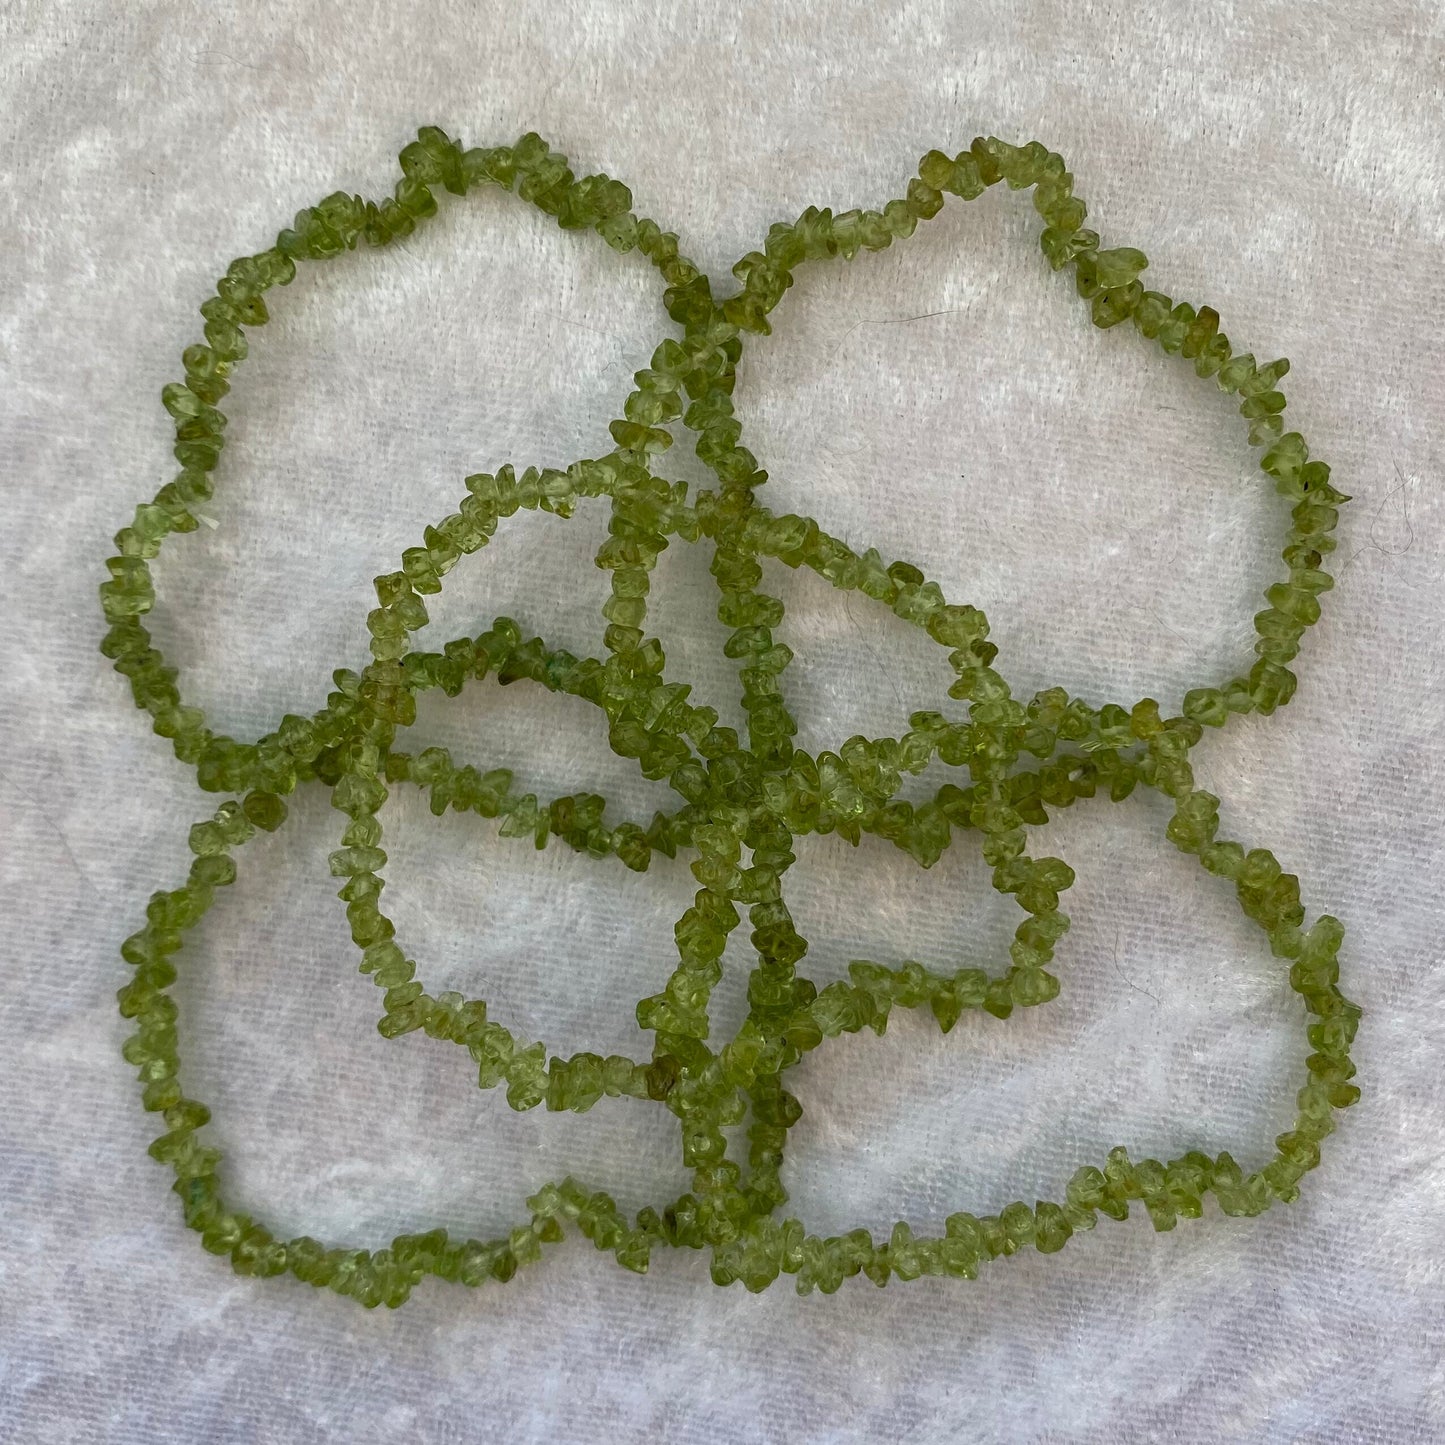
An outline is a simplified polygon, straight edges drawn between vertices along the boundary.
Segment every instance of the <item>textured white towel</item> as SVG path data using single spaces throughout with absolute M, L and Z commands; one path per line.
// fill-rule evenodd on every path
M 1420 1441 L 1445 1439 L 1441 882 L 1445 774 L 1442 505 L 1445 27 L 1436 4 L 965 4 L 501 5 L 87 4 L 13 0 L 0 17 L 0 448 L 3 465 L 0 824 L 6 971 L 0 1081 L 0 1438 L 24 1442 L 305 1441 Z M 118 946 L 152 891 L 184 877 L 187 826 L 210 808 L 96 652 L 107 539 L 171 470 L 159 387 L 174 376 L 214 277 L 325 192 L 389 188 L 398 149 L 426 122 L 485 145 L 537 128 L 584 171 L 613 173 L 714 278 L 805 205 L 873 205 L 898 193 L 924 151 L 991 133 L 1062 149 L 1106 241 L 1145 249 L 1154 286 L 1218 309 L 1237 348 L 1292 358 L 1289 415 L 1348 492 L 1334 592 L 1306 642 L 1294 704 L 1209 737 L 1195 755 L 1233 837 L 1270 847 L 1302 877 L 1307 909 L 1344 919 L 1343 986 L 1368 1009 L 1356 1049 L 1363 1090 L 1298 1204 L 1252 1222 L 1209 1216 L 1161 1237 L 1142 1218 L 989 1268 L 978 1283 L 849 1284 L 833 1299 L 712 1288 L 702 1256 L 665 1252 L 637 1279 L 574 1239 L 504 1290 L 423 1286 L 405 1310 L 372 1314 L 291 1281 L 241 1282 L 185 1232 L 120 1051 Z M 1286 519 L 1227 399 L 1124 329 L 1105 335 L 1040 256 L 1032 206 L 1001 187 L 882 255 L 807 269 L 744 360 L 738 406 L 774 505 L 921 566 L 952 598 L 985 607 L 1016 693 L 1058 683 L 1098 701 L 1178 697 L 1245 664 Z M 488 189 L 392 250 L 302 270 L 226 401 L 231 436 L 208 529 L 171 544 L 158 565 L 157 635 L 214 721 L 246 737 L 323 700 L 333 667 L 363 663 L 371 580 L 455 504 L 468 471 L 599 454 L 636 369 L 671 329 L 652 269 Z M 789 1081 L 804 1103 L 784 1178 L 810 1228 L 939 1228 L 949 1211 L 1048 1197 L 1116 1142 L 1152 1154 L 1198 1146 L 1259 1164 L 1290 1117 L 1304 1058 L 1301 1009 L 1226 890 L 1165 842 L 1159 797 L 1065 813 L 1039 843 L 1077 868 L 1057 1002 L 1006 1022 L 967 1016 L 947 1038 L 921 1018 L 824 1046 Z M 277 839 L 254 844 L 182 965 L 186 1080 L 214 1109 L 231 1193 L 280 1230 L 377 1245 L 401 1228 L 504 1229 L 535 1185 L 569 1170 L 635 1209 L 686 1188 L 670 1115 L 624 1100 L 581 1117 L 515 1113 L 473 1087 L 466 1057 L 422 1036 L 384 1042 L 324 865 L 337 820 L 311 789 Z M 542 855 L 455 815 L 435 824 L 411 789 L 389 804 L 390 905 L 429 986 L 487 996 L 498 1019 L 557 1050 L 645 1050 L 631 1011 L 665 977 L 692 882 L 681 861 L 637 877 L 553 847 Z M 787 890 L 820 983 L 857 958 L 997 965 L 1015 922 L 967 838 L 928 873 L 883 843 L 802 839 Z M 877 607 L 776 567 L 804 745 L 898 732 L 910 710 L 943 703 L 944 654 Z M 524 514 L 450 579 L 427 639 L 477 631 L 499 612 L 579 654 L 600 647 L 599 509 L 569 521 Z M 669 795 L 611 754 L 588 706 L 488 683 L 423 705 L 415 732 L 546 791 L 593 787 L 643 817 Z M 673 546 L 657 569 L 653 613 L 674 669 L 730 719 L 738 712 L 704 549 Z M 741 930 L 715 1008 L 720 1029 L 736 1026 L 748 960 Z M 680 446 L 669 472 L 703 478 Z

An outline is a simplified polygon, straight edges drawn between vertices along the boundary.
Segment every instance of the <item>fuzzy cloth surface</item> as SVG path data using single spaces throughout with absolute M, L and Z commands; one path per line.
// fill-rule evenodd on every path
M 0 1005 L 0 1437 L 29 1444 L 404 1441 L 1412 1442 L 1445 1439 L 1445 1033 L 1445 591 L 1445 327 L 1445 22 L 1433 4 L 1002 4 L 598 5 L 65 3 L 13 0 L 0 19 L 0 590 L 0 868 L 7 982 Z M 97 652 L 108 539 L 173 471 L 159 392 L 202 327 L 196 310 L 231 257 L 263 248 L 298 208 L 337 188 L 380 195 L 419 124 L 492 146 L 537 128 L 577 169 L 612 173 L 714 279 L 806 205 L 872 206 L 900 193 L 923 152 L 992 134 L 1062 150 L 1106 244 L 1143 248 L 1154 287 L 1218 309 L 1236 349 L 1291 357 L 1288 415 L 1346 492 L 1334 591 L 1305 641 L 1295 702 L 1207 737 L 1193 756 L 1231 838 L 1268 847 L 1301 878 L 1307 910 L 1343 919 L 1342 987 L 1367 1010 L 1355 1051 L 1362 1088 L 1296 1206 L 1154 1234 L 1145 1216 L 988 1267 L 978 1282 L 850 1283 L 833 1298 L 714 1289 L 703 1256 L 660 1250 L 639 1279 L 574 1238 L 510 1285 L 474 1292 L 427 1283 L 394 1315 L 286 1281 L 240 1281 L 185 1230 L 121 1049 L 119 942 L 187 868 L 186 828 L 212 808 Z M 742 363 L 737 406 L 773 506 L 920 567 L 953 599 L 983 607 L 1016 696 L 1059 684 L 1094 701 L 1178 700 L 1245 667 L 1287 521 L 1229 399 L 1123 327 L 1105 334 L 1039 253 L 1033 207 L 1001 186 L 878 256 L 806 268 Z M 162 553 L 154 631 L 215 725 L 245 738 L 323 702 L 333 667 L 363 665 L 372 580 L 458 502 L 467 472 L 601 455 L 635 371 L 672 328 L 652 269 L 487 188 L 395 248 L 309 269 L 279 294 L 228 399 L 229 440 L 207 526 Z M 1064 812 L 1033 844 L 1076 868 L 1056 1002 L 1006 1021 L 969 1015 L 945 1038 L 926 1017 L 824 1045 L 788 1081 L 805 1106 L 784 1165 L 792 1212 L 821 1234 L 1058 1197 L 1071 1171 L 1123 1142 L 1137 1155 L 1227 1149 L 1254 1168 L 1290 1121 L 1307 1049 L 1300 1006 L 1228 891 L 1164 841 L 1165 804 L 1156 794 Z M 371 1244 L 433 1224 L 483 1238 L 510 1224 L 538 1184 L 569 1172 L 635 1210 L 686 1189 L 674 1121 L 661 1107 L 610 1099 L 585 1116 L 511 1113 L 458 1052 L 420 1036 L 384 1041 L 325 864 L 338 819 L 312 787 L 281 834 L 240 854 L 241 875 L 181 960 L 184 1078 L 213 1108 L 231 1196 L 281 1233 Z M 435 822 L 411 789 L 388 804 L 389 905 L 429 987 L 486 996 L 497 1019 L 555 1051 L 646 1052 L 632 1009 L 673 966 L 672 925 L 696 888 L 683 860 L 635 876 L 555 846 L 541 854 L 456 814 Z M 1016 921 L 966 835 L 927 873 L 885 842 L 802 838 L 787 892 L 820 986 L 855 959 L 998 968 Z M 787 601 L 788 692 L 808 749 L 899 732 L 914 709 L 949 708 L 946 654 L 867 600 L 774 566 L 764 582 Z M 581 656 L 601 650 L 604 511 L 521 515 L 449 579 L 423 643 L 480 631 L 499 613 Z M 611 754 L 589 706 L 488 682 L 423 704 L 408 750 L 439 742 L 549 795 L 586 788 L 644 819 L 672 795 Z M 675 544 L 658 565 L 649 620 L 695 697 L 741 719 L 705 548 Z M 745 1011 L 746 927 L 730 944 L 714 1032 L 729 1036 Z M 704 483 L 682 430 L 664 471 Z

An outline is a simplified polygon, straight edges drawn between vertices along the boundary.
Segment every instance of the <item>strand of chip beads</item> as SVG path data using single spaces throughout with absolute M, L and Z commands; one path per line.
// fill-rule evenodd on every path
M 1360 1013 L 1337 989 L 1340 925 L 1326 915 L 1305 931 L 1297 881 L 1267 853 L 1217 839 L 1218 800 L 1194 787 L 1187 755 L 1205 727 L 1288 702 L 1300 636 L 1317 618 L 1340 495 L 1297 433 L 1282 432 L 1284 363 L 1234 355 L 1214 313 L 1142 289 L 1143 253 L 1101 249 L 1061 158 L 1040 146 L 981 141 L 953 158 L 930 151 L 904 197 L 875 212 L 806 212 L 733 268 L 743 290 L 720 301 L 668 232 L 633 215 L 627 187 L 603 175 L 580 179 L 534 134 L 507 148 L 464 151 L 433 127 L 406 148 L 395 196 L 376 204 L 337 193 L 300 215 L 269 251 L 234 262 L 205 306 L 206 344 L 185 351 L 185 381 L 165 388 L 182 472 L 120 534 L 101 597 L 111 626 L 103 648 L 205 790 L 240 794 L 190 833 L 195 860 L 186 886 L 153 896 L 145 925 L 121 950 L 136 971 L 119 1000 L 139 1028 L 125 1049 L 166 1129 L 150 1152 L 172 1166 L 188 1223 L 241 1274 L 291 1274 L 370 1304 L 399 1304 L 426 1274 L 470 1284 L 509 1277 L 571 1224 L 628 1268 L 643 1270 L 655 1244 L 711 1249 L 713 1279 L 759 1290 L 787 1271 L 801 1290 L 835 1290 L 846 1276 L 974 1275 L 980 1263 L 1030 1245 L 1050 1253 L 1102 1213 L 1122 1219 L 1137 1199 L 1159 1229 L 1200 1213 L 1207 1192 L 1229 1213 L 1251 1214 L 1295 1194 L 1338 1110 L 1358 1098 L 1348 1051 Z M 766 475 L 743 445 L 731 398 L 744 332 L 762 333 L 802 261 L 882 249 L 937 213 L 947 192 L 971 199 L 999 180 L 1033 190 L 1053 268 L 1070 266 L 1096 326 L 1125 322 L 1238 395 L 1265 470 L 1294 504 L 1284 555 L 1290 576 L 1270 588 L 1249 675 L 1187 693 L 1180 717 L 1164 718 L 1156 702 L 1094 708 L 1053 688 L 1021 707 L 997 672 L 982 613 L 953 605 L 913 566 L 856 553 L 803 517 L 775 516 L 755 500 Z M 683 339 L 661 343 L 612 429 L 615 452 L 568 468 L 468 477 L 468 496 L 377 582 L 378 606 L 368 618 L 374 660 L 360 676 L 340 669 L 326 707 L 245 745 L 211 732 L 139 621 L 155 602 L 148 564 L 169 532 L 193 531 L 225 441 L 220 402 L 246 349 L 244 328 L 265 322 L 264 291 L 293 279 L 296 265 L 408 234 L 436 209 L 435 187 L 458 194 L 483 181 L 512 189 L 571 229 L 594 229 L 619 252 L 637 248 L 660 270 Z M 993 1217 L 952 1214 L 942 1237 L 918 1237 L 901 1221 L 881 1244 L 864 1231 L 819 1239 L 794 1218 L 780 1222 L 782 1147 L 802 1108 L 780 1078 L 825 1038 L 885 1024 L 893 1007 L 928 1007 L 946 1033 L 967 1007 L 999 1016 L 1054 998 L 1059 982 L 1044 970 L 1068 922 L 1056 904 L 1073 871 L 1023 852 L 1024 829 L 1082 797 L 1125 797 L 1140 780 L 1174 800 L 1169 840 L 1230 881 L 1315 1018 L 1298 1120 L 1265 1168 L 1246 1175 L 1228 1155 L 1132 1161 L 1123 1149 L 1073 1175 L 1062 1203 L 1013 1204 Z M 383 1034 L 419 1031 L 466 1046 L 484 1087 L 504 1082 L 511 1106 L 586 1109 L 606 1095 L 663 1101 L 679 1118 L 694 1191 L 629 1223 L 608 1196 L 568 1180 L 539 1189 L 519 1223 L 493 1242 L 453 1241 L 441 1230 L 401 1235 L 383 1250 L 329 1249 L 308 1237 L 285 1242 L 220 1199 L 217 1150 L 196 1138 L 210 1111 L 180 1091 L 172 956 L 234 873 L 233 849 L 285 820 L 284 795 L 315 778 L 349 820 L 333 863 L 364 970 L 384 989 Z M 543 847 L 550 837 L 643 872 L 654 853 L 694 849 L 701 892 L 676 928 L 681 962 L 662 992 L 638 1004 L 639 1023 L 656 1036 L 650 1064 L 586 1053 L 553 1059 L 487 1017 L 484 1001 L 426 994 L 381 908 L 380 804 L 402 780 L 428 789 L 433 810 L 470 809 Z M 928 867 L 960 828 L 980 830 L 996 884 L 1026 909 L 1003 975 L 859 963 L 821 992 L 794 969 L 806 949 L 781 896 L 793 837 L 810 831 L 877 832 Z M 759 589 L 761 557 L 812 568 L 836 586 L 863 591 L 950 648 L 967 721 L 916 713 L 900 740 L 852 738 L 836 753 L 802 754 L 779 684 L 792 652 L 774 638 L 783 604 Z M 610 745 L 677 789 L 683 806 L 642 823 L 605 824 L 602 798 L 587 792 L 542 804 L 513 790 L 504 769 L 483 773 L 432 748 L 413 759 L 393 746 L 424 688 L 455 692 L 488 673 L 587 698 L 608 714 Z M 579 659 L 522 635 L 509 619 L 433 654 L 410 647 L 443 576 L 520 508 L 570 514 L 580 500 L 606 497 L 612 514 L 598 564 L 611 572 L 604 659 Z M 663 647 L 642 634 L 651 565 L 670 538 L 711 540 L 730 655 L 741 658 L 747 744 L 663 675 Z M 743 1029 L 719 1050 L 708 1045 L 707 1002 L 740 904 L 749 907 L 757 956 Z M 722 487 L 695 500 L 651 471 L 680 416 Z M 920 772 L 935 756 L 973 775 L 917 808 L 895 797 L 902 772 Z M 724 1127 L 749 1118 L 748 1174 L 728 1158 Z

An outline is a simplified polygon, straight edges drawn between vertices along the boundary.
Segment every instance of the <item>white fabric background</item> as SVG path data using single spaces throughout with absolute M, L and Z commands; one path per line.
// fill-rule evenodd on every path
M 0 1437 L 17 1441 L 1421 1441 L 1445 1438 L 1440 896 L 1445 770 L 1441 501 L 1445 27 L 1438 5 L 843 4 L 684 6 L 59 4 L 20 0 L 0 16 L 0 438 L 4 493 L 0 821 L 6 947 L 0 1089 Z M 239 1282 L 184 1230 L 120 1049 L 118 945 L 153 890 L 183 877 L 186 827 L 210 808 L 100 657 L 96 588 L 112 534 L 171 471 L 159 387 L 174 376 L 214 276 L 328 190 L 389 188 L 397 151 L 424 122 L 488 145 L 537 127 L 584 170 L 614 173 L 715 278 L 805 204 L 872 205 L 898 193 L 923 151 L 990 133 L 1062 149 L 1108 243 L 1143 247 L 1154 285 L 1219 309 L 1237 346 L 1292 358 L 1289 413 L 1348 492 L 1335 592 L 1306 644 L 1298 699 L 1276 718 L 1238 721 L 1195 753 L 1233 837 L 1270 846 L 1302 876 L 1307 906 L 1345 919 L 1344 987 L 1368 1009 L 1357 1050 L 1363 1091 L 1299 1204 L 1251 1223 L 1218 1216 L 1159 1237 L 1141 1219 L 991 1268 L 977 1284 L 848 1285 L 833 1299 L 714 1290 L 699 1255 L 661 1253 L 641 1280 L 573 1241 L 504 1290 L 423 1286 L 403 1311 L 371 1313 L 293 1282 Z M 744 363 L 739 406 L 774 504 L 921 565 L 954 598 L 985 606 L 1017 692 L 1059 682 L 1096 700 L 1178 696 L 1239 666 L 1285 521 L 1226 399 L 1122 330 L 1105 336 L 1039 256 L 1032 208 L 1000 188 L 881 256 L 806 271 Z M 158 633 L 212 719 L 246 737 L 322 701 L 332 667 L 364 662 L 369 580 L 455 503 L 467 471 L 592 455 L 667 323 L 651 269 L 492 191 L 453 205 L 412 243 L 307 271 L 276 303 L 235 391 L 213 530 L 173 543 L 159 564 Z M 1229 1149 L 1256 1165 L 1289 1117 L 1304 1053 L 1299 1010 L 1227 892 L 1166 844 L 1157 797 L 1064 814 L 1047 841 L 1078 869 L 1058 1002 L 1005 1023 L 966 1017 L 947 1039 L 917 1019 L 826 1046 L 792 1082 L 805 1104 L 784 1176 L 811 1228 L 940 1226 L 947 1212 L 1045 1196 L 1107 1150 Z M 616 1100 L 583 1117 L 511 1114 L 455 1051 L 420 1037 L 382 1041 L 323 862 L 336 827 L 313 791 L 282 834 L 241 854 L 242 876 L 184 958 L 185 1075 L 214 1109 L 231 1192 L 282 1230 L 374 1243 L 432 1222 L 483 1236 L 512 1219 L 530 1188 L 569 1169 L 635 1208 L 685 1188 L 669 1115 Z M 555 849 L 539 857 L 455 816 L 436 825 L 411 793 L 391 804 L 391 903 L 429 984 L 487 995 L 497 1016 L 562 1052 L 640 1048 L 631 1008 L 665 976 L 691 880 L 681 862 L 638 878 Z M 1014 922 L 965 844 L 927 874 L 885 844 L 803 840 L 789 890 L 820 982 L 857 957 L 997 960 Z M 778 568 L 805 745 L 897 731 L 909 710 L 942 700 L 944 656 L 890 616 Z M 499 611 L 577 651 L 598 647 L 597 510 L 571 522 L 526 515 L 450 581 L 429 637 L 476 631 Z M 593 786 L 633 814 L 665 795 L 608 752 L 589 709 L 490 685 L 423 705 L 415 736 L 515 770 L 540 791 Z M 677 669 L 728 715 L 736 712 L 703 550 L 674 547 L 659 566 L 654 616 Z M 747 957 L 735 944 L 717 1022 L 737 1022 Z

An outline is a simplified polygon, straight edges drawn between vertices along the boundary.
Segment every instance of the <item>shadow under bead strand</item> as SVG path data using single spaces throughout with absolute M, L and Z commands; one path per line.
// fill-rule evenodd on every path
M 1318 619 L 1342 493 L 1283 419 L 1286 363 L 1235 353 L 1215 312 L 1143 287 L 1147 258 L 1133 247 L 1102 248 L 1063 159 L 1040 144 L 981 139 L 954 156 L 930 150 L 902 196 L 874 210 L 806 210 L 733 266 L 738 288 L 723 296 L 656 223 L 634 215 L 628 187 L 603 174 L 581 177 L 535 133 L 497 149 L 466 149 L 430 126 L 401 152 L 402 178 L 380 202 L 338 192 L 300 213 L 270 249 L 234 260 L 202 308 L 205 340 L 183 351 L 183 379 L 163 388 L 180 470 L 118 535 L 100 596 L 109 626 L 102 649 L 204 791 L 232 795 L 191 831 L 188 881 L 151 897 L 144 925 L 121 945 L 133 976 L 118 994 L 145 1106 L 166 1124 L 149 1152 L 172 1169 L 186 1222 L 241 1275 L 288 1274 L 371 1305 L 399 1305 L 426 1275 L 470 1285 L 507 1280 L 571 1228 L 639 1273 L 659 1246 L 707 1250 L 714 1281 L 758 1290 L 789 1273 L 800 1292 L 836 1290 L 845 1278 L 974 1277 L 982 1263 L 1029 1247 L 1052 1254 L 1077 1232 L 1142 1205 L 1157 1230 L 1200 1215 L 1209 1194 L 1226 1213 L 1252 1215 L 1295 1197 L 1339 1111 L 1360 1097 L 1349 1052 L 1361 1012 L 1337 987 L 1343 927 L 1327 914 L 1306 925 L 1298 881 L 1267 851 L 1218 838 L 1219 799 L 1195 787 L 1189 754 L 1207 728 L 1288 703 L 1302 634 Z M 1288 572 L 1266 590 L 1253 661 L 1235 676 L 1190 688 L 1172 716 L 1153 699 L 1094 707 L 1057 687 L 1015 700 L 979 609 L 952 603 L 916 566 L 852 548 L 803 516 L 776 514 L 757 498 L 768 477 L 744 439 L 731 396 L 746 337 L 765 334 L 800 265 L 881 250 L 907 239 L 954 195 L 970 201 L 998 183 L 1032 193 L 1048 266 L 1072 276 L 1096 326 L 1132 328 L 1239 400 L 1262 469 L 1292 506 L 1281 555 Z M 194 530 L 225 448 L 224 401 L 273 287 L 289 285 L 303 265 L 408 236 L 437 211 L 438 193 L 509 190 L 572 230 L 594 231 L 617 253 L 640 252 L 661 274 L 664 307 L 679 333 L 660 342 L 610 427 L 613 450 L 562 469 L 506 468 L 465 478 L 466 495 L 377 581 L 367 668 L 336 671 L 326 704 L 245 744 L 211 730 L 142 622 L 156 601 L 148 565 L 171 534 Z M 1123 799 L 1142 783 L 1173 800 L 1166 838 L 1232 887 L 1309 1010 L 1308 1053 L 1296 1117 L 1264 1167 L 1247 1172 L 1227 1154 L 1134 1160 L 1121 1148 L 1069 1178 L 1058 1202 L 1013 1203 L 995 1216 L 952 1213 L 941 1236 L 918 1235 L 903 1221 L 881 1240 L 862 1230 L 821 1238 L 783 1211 L 782 1157 L 804 1104 L 787 1088 L 788 1071 L 832 1037 L 885 1027 L 894 1008 L 926 1008 L 946 1034 L 967 1009 L 1004 1019 L 1059 995 L 1053 956 L 1070 923 L 1059 904 L 1075 876 L 1063 859 L 1031 857 L 1026 832 L 1080 799 Z M 406 1234 L 375 1250 L 276 1238 L 263 1223 L 225 1204 L 207 1107 L 183 1093 L 173 983 L 184 938 L 237 873 L 233 854 L 255 835 L 284 825 L 290 793 L 318 781 L 346 821 L 330 861 L 363 973 L 383 992 L 378 1029 L 389 1038 L 418 1032 L 462 1047 L 480 1088 L 501 1087 L 511 1108 L 585 1111 L 609 1095 L 667 1108 L 677 1119 L 690 1190 L 629 1220 L 608 1196 L 570 1178 L 540 1186 L 498 1240 L 453 1240 L 443 1229 Z M 674 927 L 678 963 L 661 988 L 636 1005 L 647 1057 L 558 1054 L 490 1017 L 485 1001 L 429 992 L 384 910 L 383 806 L 394 787 L 419 786 L 435 812 L 472 812 L 541 850 L 554 842 L 643 873 L 655 854 L 688 856 L 699 890 Z M 784 898 L 794 838 L 811 833 L 882 836 L 927 868 L 964 832 L 975 831 L 996 887 L 1023 912 L 1005 961 L 953 971 L 859 960 L 821 991 L 799 968 L 807 951 Z M 782 601 L 762 590 L 762 558 L 808 569 L 912 622 L 949 653 L 954 711 L 915 711 L 895 738 L 854 737 L 815 755 L 798 748 L 784 685 L 791 659 Z M 510 772 L 398 746 L 424 690 L 452 695 L 489 677 L 584 699 L 603 712 L 609 747 L 673 789 L 678 806 L 649 820 L 617 820 L 593 791 L 542 800 L 515 790 Z M 448 573 L 522 509 L 569 517 L 594 504 L 608 515 L 596 565 L 610 575 L 599 655 L 582 659 L 526 634 L 511 618 L 430 653 L 412 643 Z M 745 736 L 696 704 L 646 625 L 653 566 L 675 543 L 709 546 L 727 655 L 739 664 Z M 746 1019 L 730 1040 L 713 1037 L 708 1009 L 728 938 L 747 918 L 753 953 Z M 657 471 L 681 421 L 717 485 L 694 495 Z M 917 806 L 897 794 L 936 757 L 969 773 Z M 747 1122 L 745 1155 L 735 1158 L 724 1129 Z

